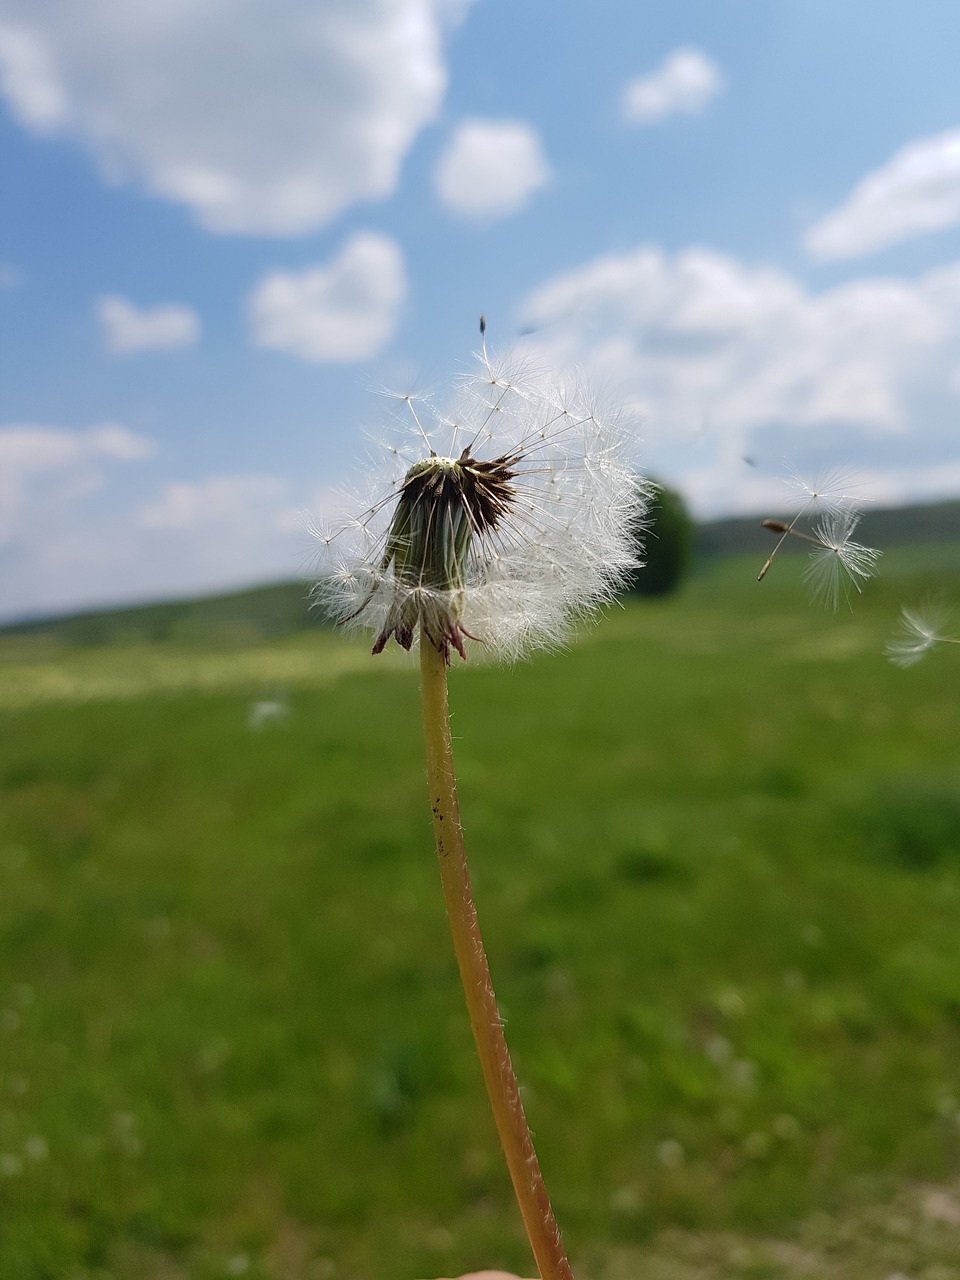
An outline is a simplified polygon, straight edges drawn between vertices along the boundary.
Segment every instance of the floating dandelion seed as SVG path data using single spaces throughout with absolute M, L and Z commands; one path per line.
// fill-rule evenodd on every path
M 852 540 L 859 522 L 858 514 L 849 510 L 841 510 L 826 514 L 815 530 L 813 540 L 816 544 L 803 577 L 810 585 L 814 598 L 830 608 L 837 609 L 841 596 L 846 600 L 850 585 L 860 594 L 864 582 L 873 576 L 881 552 Z
M 785 482 L 794 493 L 794 501 L 800 505 L 799 516 L 815 512 L 822 513 L 850 509 L 865 500 L 855 492 L 863 485 L 852 472 L 841 469 L 832 469 L 820 473 L 811 481 L 805 480 L 798 472 L 792 471 Z
M 860 594 L 863 582 L 873 576 L 880 552 L 855 541 L 853 537 L 860 520 L 859 514 L 849 505 L 853 500 L 847 490 L 856 485 L 848 473 L 831 471 L 810 486 L 795 475 L 788 483 L 799 492 L 800 509 L 791 521 L 763 520 L 761 526 L 780 536 L 758 575 L 758 581 L 762 580 L 770 568 L 777 553 L 788 536 L 798 538 L 814 546 L 804 578 L 810 585 L 814 599 L 836 610 L 842 595 L 846 600 L 851 584 Z M 812 509 L 822 511 L 820 522 L 810 530 L 799 527 L 802 518 L 810 514 Z
M 903 668 L 909 667 L 920 661 L 926 653 L 940 644 L 960 644 L 960 638 L 947 634 L 951 618 L 950 612 L 941 604 L 928 603 L 920 610 L 903 607 L 897 629 L 885 648 L 885 652 L 892 663 Z
M 466 658 L 465 639 L 480 641 L 489 652 L 514 659 L 530 648 L 556 645 L 571 619 L 610 599 L 637 563 L 631 532 L 649 496 L 625 463 L 629 437 L 620 419 L 600 413 L 581 384 L 563 385 L 535 377 L 517 359 L 492 360 L 483 346 L 477 371 L 463 380 L 455 409 L 449 416 L 409 397 L 400 398 L 404 418 L 398 438 L 385 443 L 386 462 L 361 515 L 321 535 L 327 555 L 315 597 L 340 624 L 372 629 L 376 654 L 392 639 L 408 650 L 420 633 L 450 661 L 451 650 Z
M 853 508 L 857 501 L 850 491 L 859 487 L 860 483 L 849 471 L 834 469 L 817 474 L 815 479 L 808 482 L 797 472 L 791 471 L 785 483 L 792 492 L 791 503 L 799 506 L 791 522 L 781 525 L 779 539 L 758 574 L 758 581 L 762 580 L 770 568 L 777 553 L 787 537 L 796 533 L 801 520 L 816 513 L 837 513 Z M 773 528 L 775 522 L 764 521 L 764 527 Z

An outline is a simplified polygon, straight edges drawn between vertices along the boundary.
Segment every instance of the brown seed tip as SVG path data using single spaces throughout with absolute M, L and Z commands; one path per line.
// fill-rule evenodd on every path
M 485 316 L 481 314 L 479 322 L 480 333 L 482 337 L 485 335 L 486 327 L 486 321 Z
M 770 519 L 764 519 L 761 523 L 762 527 L 767 529 L 776 534 L 784 534 L 789 532 L 789 527 L 782 522 Z

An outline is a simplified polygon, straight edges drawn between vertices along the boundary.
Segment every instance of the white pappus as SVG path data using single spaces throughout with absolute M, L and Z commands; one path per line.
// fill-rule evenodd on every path
M 491 360 L 484 346 L 477 358 L 477 370 L 461 379 L 452 411 L 441 411 L 430 401 L 398 396 L 402 413 L 396 436 L 381 447 L 383 461 L 351 518 L 318 531 L 324 547 L 315 598 L 339 624 L 372 630 L 376 654 L 393 638 L 406 649 L 422 634 L 450 660 L 451 649 L 466 657 L 465 640 L 478 641 L 485 652 L 513 660 L 532 648 L 553 646 L 563 639 L 571 620 L 610 600 L 637 564 L 637 532 L 650 495 L 627 463 L 633 440 L 620 415 L 600 412 L 581 383 L 545 379 L 514 356 Z

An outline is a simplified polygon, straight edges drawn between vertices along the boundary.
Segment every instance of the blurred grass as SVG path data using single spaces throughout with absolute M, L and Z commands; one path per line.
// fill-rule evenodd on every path
M 321 631 L 217 651 L 184 641 L 81 649 L 43 635 L 0 638 L 0 1276 L 14 1280 L 254 1277 L 367 1278 L 453 1275 L 481 1264 L 530 1269 L 487 1111 L 447 939 L 424 799 L 415 666 L 402 655 L 369 659 L 362 643 Z M 618 608 L 570 649 L 514 668 L 458 667 L 450 681 L 465 827 L 491 963 L 548 1184 L 573 1257 L 592 1277 L 663 1228 L 751 1232 L 781 1230 L 813 1212 L 847 1213 L 910 1182 L 955 1176 L 960 1156 L 960 708 L 955 654 L 939 652 L 905 673 L 881 657 L 901 603 L 954 584 L 957 547 L 892 553 L 853 610 L 825 616 L 808 607 L 789 559 L 757 587 L 757 557 L 716 562 L 674 600 Z M 267 699 L 283 711 L 250 728 L 250 706 Z
M 360 646 L 344 646 L 326 633 L 285 638 L 270 645 L 260 643 L 226 651 L 143 644 L 75 649 L 68 645 L 42 640 L 0 637 L 0 708 L 12 710 L 37 704 L 140 698 L 189 692 L 252 691 L 303 686 L 314 687 L 351 672 L 367 670 L 369 654 Z M 402 660 L 392 653 L 383 665 L 395 669 Z

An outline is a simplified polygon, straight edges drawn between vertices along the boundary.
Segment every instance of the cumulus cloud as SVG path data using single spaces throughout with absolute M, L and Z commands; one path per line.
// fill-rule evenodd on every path
M 871 501 L 891 506 L 954 497 L 960 493 L 960 462 L 943 458 L 934 463 L 920 463 L 908 464 L 885 471 L 866 468 L 858 475 L 863 485 L 862 491 L 869 494 Z
M 24 124 L 39 131 L 44 131 L 55 128 L 66 114 L 66 105 L 50 52 L 42 38 L 30 29 L 0 22 L 0 92 L 12 105 L 17 115 Z
M 0 261 L 0 291 L 14 289 L 20 286 L 23 281 L 22 273 L 17 267 L 10 263 Z
M 354 236 L 329 264 L 314 266 L 300 272 L 272 272 L 259 283 L 248 300 L 248 316 L 255 345 L 279 350 L 311 362 L 351 362 L 372 358 L 393 335 L 407 289 L 403 255 L 394 241 L 380 234 L 364 233 Z
M 297 575 L 309 568 L 312 544 L 291 484 L 271 475 L 219 475 L 196 480 L 164 483 L 149 497 L 137 496 L 151 480 L 150 470 L 137 472 L 138 484 L 131 484 L 130 464 L 151 457 L 153 444 L 119 426 L 107 425 L 84 431 L 34 426 L 0 427 L 0 618 L 9 619 L 34 613 L 157 598 Z
M 32 131 L 75 138 L 92 153 L 109 180 L 136 180 L 149 192 L 185 204 L 204 228 L 219 233 L 294 235 L 317 230 L 357 201 L 384 198 L 394 190 L 402 162 L 419 131 L 436 116 L 448 82 L 442 47 L 443 27 L 466 11 L 466 0 L 290 0 L 279 6 L 268 0 L 246 0 L 231 4 L 180 4 L 154 0 L 101 0 L 93 7 L 70 0 L 3 0 L 0 10 L 0 89 L 15 116 Z
M 895 154 L 887 163 L 865 176 L 841 205 L 818 221 L 806 233 L 804 245 L 808 253 L 820 260 L 848 259 L 868 254 L 897 243 L 960 223 L 960 128 L 913 141 Z
M 700 50 L 690 47 L 681 47 L 672 52 L 653 73 L 630 80 L 621 93 L 621 114 L 627 122 L 644 125 L 652 124 L 677 114 L 699 114 L 723 90 L 724 79 L 718 65 Z
M 155 496 L 132 511 L 129 534 L 143 566 L 149 566 L 151 594 L 209 589 L 299 575 L 307 566 L 314 547 L 289 482 L 276 476 L 260 474 L 230 474 L 166 483 Z
M 808 451 L 804 438 L 839 445 L 841 436 L 862 455 L 867 441 L 896 440 L 890 456 L 914 460 L 910 435 L 922 421 L 929 453 L 955 454 L 956 395 L 950 384 L 960 332 L 960 262 L 915 279 L 867 278 L 814 294 L 782 270 L 751 266 L 706 249 L 690 249 L 671 258 L 652 246 L 628 253 L 601 257 L 545 283 L 525 299 L 520 320 L 535 331 L 530 344 L 553 364 L 585 363 L 639 413 L 654 457 L 683 473 L 701 511 L 721 511 L 747 505 L 758 492 L 758 478 L 747 475 L 743 455 Z
M 185 531 L 201 530 L 226 523 L 239 525 L 249 520 L 252 512 L 266 512 L 276 527 L 287 531 L 303 527 L 295 508 L 285 506 L 286 485 L 276 477 L 259 475 L 248 476 L 217 476 L 198 482 L 175 482 L 165 485 L 157 497 L 139 508 L 137 515 L 138 522 L 143 528 Z
M 117 424 L 106 423 L 84 430 L 25 424 L 0 426 L 0 544 L 13 538 L 23 515 L 37 509 L 36 504 L 49 505 L 69 497 L 96 491 L 104 482 L 104 463 L 130 462 L 149 458 L 154 452 L 154 443 Z M 44 487 L 44 493 L 38 493 L 40 478 Z
M 457 215 L 485 220 L 494 220 L 519 212 L 550 179 L 550 171 L 537 131 L 522 121 L 473 119 L 460 122 L 435 170 L 435 188 L 442 203 Z
M 199 318 L 190 307 L 170 304 L 141 310 L 119 295 L 109 295 L 98 299 L 97 310 L 107 349 L 117 355 L 142 350 L 167 350 L 192 345 L 199 341 L 201 330 Z

